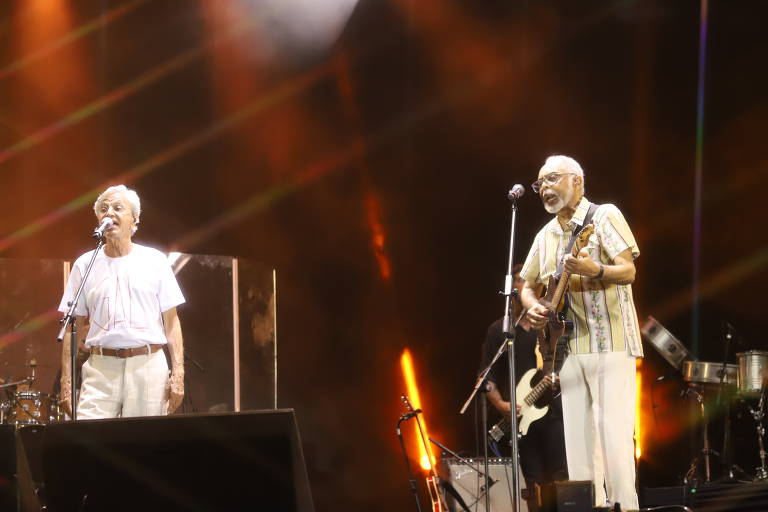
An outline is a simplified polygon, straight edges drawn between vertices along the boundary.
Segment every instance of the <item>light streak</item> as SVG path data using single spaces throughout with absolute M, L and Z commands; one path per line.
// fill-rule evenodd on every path
M 708 14 L 708 0 L 701 0 L 699 41 L 698 80 L 696 134 L 694 192 L 694 218 L 692 248 L 692 285 L 691 346 L 694 359 L 698 356 L 699 349 L 700 311 L 700 293 L 699 286 L 701 266 L 702 207 L 703 167 L 705 99 Z
M 18 329 L 0 336 L 0 349 L 19 341 L 25 338 L 29 335 L 39 330 L 54 321 L 59 319 L 62 315 L 54 308 L 37 315 L 21 325 Z
M 401 368 L 408 396 L 414 409 L 422 409 L 422 405 L 417 382 L 413 361 L 410 350 L 406 349 L 401 353 Z M 418 459 L 422 468 L 426 471 L 430 470 L 432 465 L 436 464 L 436 459 L 428 440 L 429 437 L 427 425 L 423 411 L 419 416 L 426 442 L 422 442 L 421 435 L 415 420 L 412 422 L 413 426 L 413 437 L 414 441 L 418 446 Z M 426 452 L 428 447 L 429 453 Z

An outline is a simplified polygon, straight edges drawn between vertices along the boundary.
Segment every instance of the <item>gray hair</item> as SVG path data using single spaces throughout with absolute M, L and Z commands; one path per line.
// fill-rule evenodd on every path
M 122 193 L 130 205 L 131 211 L 135 221 L 133 228 L 133 233 L 137 232 L 141 211 L 140 199 L 136 191 L 132 190 L 121 184 L 116 186 L 110 186 L 100 194 L 93 205 L 94 213 L 98 216 L 98 212 L 101 205 L 105 198 L 115 193 Z
M 586 189 L 585 183 L 584 172 L 579 163 L 573 158 L 563 155 L 554 155 L 549 157 L 548 157 L 540 171 L 546 171 L 545 174 L 562 170 L 576 174 L 582 178 L 581 189 L 582 193 L 585 193 Z
M 570 157 L 562 155 L 555 155 L 547 158 L 547 159 L 541 169 L 550 172 L 555 172 L 559 170 L 564 170 L 578 175 L 583 177 L 584 173 L 579 163 L 574 159 Z

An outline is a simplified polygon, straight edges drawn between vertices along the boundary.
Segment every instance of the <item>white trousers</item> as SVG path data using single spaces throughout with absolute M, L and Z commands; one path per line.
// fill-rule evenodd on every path
M 616 352 L 568 355 L 560 374 L 562 394 L 563 418 L 567 461 L 570 480 L 592 480 L 595 486 L 595 506 L 604 506 L 607 500 L 609 504 L 620 503 L 622 509 L 638 509 L 638 499 L 635 486 L 634 433 L 635 411 L 635 358 L 623 351 Z
M 125 358 L 111 356 L 92 354 L 82 367 L 82 382 L 78 407 L 78 419 L 92 419 L 126 417 L 163 415 L 167 413 L 166 386 L 168 379 L 168 366 L 164 352 L 160 350 L 153 353 Z

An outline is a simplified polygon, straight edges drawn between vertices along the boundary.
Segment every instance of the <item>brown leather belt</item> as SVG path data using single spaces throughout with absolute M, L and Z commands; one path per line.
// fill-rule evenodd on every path
M 90 353 L 92 354 L 109 356 L 121 358 L 126 358 L 141 355 L 145 355 L 156 352 L 162 349 L 162 344 L 152 344 L 150 345 L 145 345 L 136 347 L 115 349 L 105 348 L 98 346 L 90 348 Z

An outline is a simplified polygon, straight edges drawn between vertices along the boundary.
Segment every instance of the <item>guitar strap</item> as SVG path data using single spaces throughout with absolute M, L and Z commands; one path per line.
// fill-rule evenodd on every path
M 581 225 L 575 228 L 566 248 L 564 255 L 570 253 L 581 230 L 586 226 L 591 223 L 595 212 L 598 208 L 600 206 L 591 202 L 587 212 L 587 213 Z M 566 293 L 563 302 L 562 314 L 564 317 L 570 306 L 569 294 Z M 562 276 L 563 266 L 563 261 L 561 260 L 558 264 L 557 272 L 558 280 Z M 560 352 L 565 356 L 565 350 Z M 556 343 L 560 344 L 560 339 Z M 567 342 L 564 346 L 567 347 Z
M 586 225 L 590 224 L 596 210 L 598 209 L 599 205 L 592 203 L 590 203 L 587 213 L 581 225 L 575 228 L 563 254 L 566 255 L 570 253 L 580 232 Z M 562 275 L 563 267 L 563 260 L 559 260 L 555 274 L 558 279 Z

